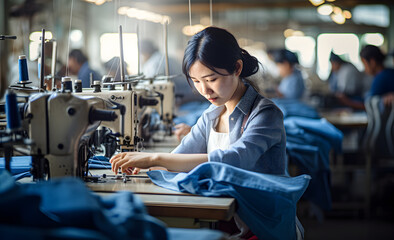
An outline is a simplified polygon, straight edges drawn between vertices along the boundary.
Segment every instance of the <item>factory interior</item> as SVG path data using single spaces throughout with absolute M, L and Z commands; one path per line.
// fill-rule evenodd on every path
M 5 0 L 0 2 L 0 239 L 248 239 L 341 240 L 394 239 L 394 1 L 388 0 Z

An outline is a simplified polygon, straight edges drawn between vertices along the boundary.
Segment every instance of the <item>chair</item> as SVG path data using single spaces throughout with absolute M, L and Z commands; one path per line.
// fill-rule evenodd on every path
M 372 169 L 374 173 L 376 173 L 382 170 L 386 170 L 394 167 L 394 113 L 394 101 L 389 107 L 383 105 L 382 98 L 379 96 L 375 96 L 366 100 L 365 104 L 368 120 L 368 125 L 364 136 L 363 143 L 364 150 L 366 154 L 366 195 L 365 208 L 366 216 L 369 217 L 370 213 L 372 177 Z

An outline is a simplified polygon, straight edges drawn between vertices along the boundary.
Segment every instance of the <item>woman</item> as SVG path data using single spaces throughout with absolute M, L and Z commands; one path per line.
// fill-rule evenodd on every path
M 253 83 L 246 79 L 257 72 L 259 68 L 259 61 L 246 51 L 240 48 L 235 38 L 226 30 L 214 27 L 208 27 L 192 37 L 187 45 L 183 61 L 183 71 L 189 81 L 191 80 L 200 94 L 213 103 L 202 115 L 196 124 L 182 141 L 180 145 L 171 153 L 161 153 L 127 152 L 118 154 L 111 159 L 112 169 L 116 173 L 120 167 L 122 172 L 129 174 L 139 173 L 139 169 L 157 166 L 163 167 L 171 171 L 188 172 L 198 165 L 207 161 L 225 163 L 248 170 L 257 172 L 284 175 L 286 163 L 285 158 L 285 132 L 283 122 L 283 114 L 271 101 L 258 94 L 254 88 Z
M 285 49 L 281 49 L 276 51 L 273 55 L 274 56 L 274 60 L 278 67 L 280 76 L 283 78 L 277 90 L 277 95 L 282 98 L 295 99 L 301 99 L 304 93 L 305 88 L 304 84 L 304 80 L 301 73 L 296 66 L 299 63 L 296 54 L 290 51 Z

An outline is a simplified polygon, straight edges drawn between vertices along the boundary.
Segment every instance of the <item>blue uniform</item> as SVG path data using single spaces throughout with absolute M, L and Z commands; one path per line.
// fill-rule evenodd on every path
M 304 84 L 304 80 L 301 73 L 298 69 L 294 69 L 291 75 L 288 76 L 284 78 L 283 79 L 280 84 L 278 88 L 278 89 L 282 95 L 283 94 L 284 98 L 294 99 L 298 99 L 302 98 L 305 88 Z
M 88 62 L 85 62 L 81 67 L 78 73 L 78 79 L 82 80 L 82 87 L 85 88 L 90 88 L 90 73 L 93 73 L 93 80 L 101 80 L 101 76 L 96 72 L 89 67 Z
M 229 117 L 229 129 L 230 145 L 228 149 L 223 150 L 219 149 L 215 150 L 208 154 L 208 160 L 211 162 L 221 162 L 247 170 L 264 173 L 284 175 L 286 166 L 286 139 L 282 111 L 271 101 L 258 94 L 252 86 L 247 85 L 247 90 L 234 110 Z M 207 153 L 207 146 L 209 135 L 216 118 L 217 119 L 225 106 L 219 106 L 211 105 L 202 115 L 197 122 L 192 128 L 190 133 L 183 139 L 181 143 L 172 153 Z M 245 116 L 250 114 L 245 124 L 243 135 L 241 129 Z
M 394 69 L 384 69 L 384 70 L 377 74 L 374 78 L 370 89 L 368 93 L 368 97 L 370 97 L 376 95 L 383 95 L 390 92 L 394 92 Z

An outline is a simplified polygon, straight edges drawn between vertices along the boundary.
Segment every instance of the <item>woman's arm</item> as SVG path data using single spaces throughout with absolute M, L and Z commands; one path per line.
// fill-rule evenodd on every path
M 161 153 L 132 152 L 123 152 L 125 153 L 120 153 L 113 157 L 112 157 L 110 161 L 112 165 L 112 171 L 116 173 L 119 168 L 121 169 L 121 172 L 132 174 L 134 168 L 142 168 L 144 169 L 157 166 L 164 167 L 170 171 L 183 172 L 187 172 L 191 170 L 200 164 L 208 161 L 208 154 L 183 154 Z

